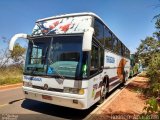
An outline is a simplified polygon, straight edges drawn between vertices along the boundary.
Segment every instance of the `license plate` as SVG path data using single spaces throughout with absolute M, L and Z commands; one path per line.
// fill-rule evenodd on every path
M 42 95 L 42 98 L 48 100 L 52 100 L 52 97 L 47 95 Z

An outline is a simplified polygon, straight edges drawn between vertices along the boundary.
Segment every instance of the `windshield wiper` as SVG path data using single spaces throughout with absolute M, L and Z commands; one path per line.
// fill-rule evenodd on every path
M 62 75 L 54 68 L 55 71 L 60 78 L 64 80 L 65 79 L 63 75 Z
M 54 67 L 52 67 L 57 74 L 61 79 L 63 79 L 64 82 L 65 77 L 58 72 Z M 49 64 L 53 63 L 55 62 L 51 60 L 49 55 L 48 58 Z M 50 47 L 49 53 L 50 55 L 51 49 L 53 49 L 52 43 Z M 50 41 L 53 41 L 53 37 L 52 40 Z M 46 66 L 49 67 L 49 65 Z

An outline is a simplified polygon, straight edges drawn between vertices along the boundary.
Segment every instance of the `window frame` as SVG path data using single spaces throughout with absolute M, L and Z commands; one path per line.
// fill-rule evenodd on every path
M 93 26 L 95 31 L 94 32 L 94 36 L 99 43 L 101 43 L 101 44 L 104 48 L 105 43 L 104 36 L 104 26 L 103 22 L 102 22 L 97 18 L 95 18 L 94 21 Z M 101 31 L 102 35 L 102 40 L 101 42 L 99 38 L 98 40 L 98 37 L 96 35 L 96 29 L 95 25 L 96 21 L 98 23 L 100 23 L 98 24 L 102 26 L 101 30 L 102 28 L 102 33 Z
M 90 51 L 90 53 L 89 57 L 90 55 L 89 60 L 90 64 L 89 65 L 89 78 L 90 78 L 100 73 L 101 72 L 102 72 L 104 65 L 104 49 L 99 43 L 94 36 L 92 39 L 92 46 L 94 46 L 98 48 L 98 62 L 97 60 L 98 64 L 97 71 L 95 73 L 91 74 L 91 69 L 90 71 L 91 65 L 91 61 L 92 57 L 91 59 L 91 52 L 93 51 Z M 93 50 L 93 47 L 92 48 Z
M 112 48 L 113 44 L 113 40 L 112 36 L 113 36 L 111 31 L 106 27 L 104 27 L 104 45 L 105 47 L 104 48 L 109 50 L 112 51 L 114 50 Z M 108 43 L 110 43 L 107 47 L 106 42 L 107 44 L 106 38 L 108 38 Z

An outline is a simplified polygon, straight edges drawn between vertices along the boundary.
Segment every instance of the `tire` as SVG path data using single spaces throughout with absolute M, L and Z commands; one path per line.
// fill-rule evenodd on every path
M 104 102 L 106 98 L 107 90 L 107 84 L 105 83 L 103 83 L 101 87 L 100 99 L 98 103 L 100 104 Z

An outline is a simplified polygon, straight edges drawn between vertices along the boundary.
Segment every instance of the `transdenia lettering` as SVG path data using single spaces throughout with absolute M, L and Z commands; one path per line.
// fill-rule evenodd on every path
M 42 79 L 37 77 L 24 76 L 24 79 L 29 80 L 38 81 L 42 81 Z
M 115 58 L 110 56 L 106 56 L 106 63 L 115 63 Z

